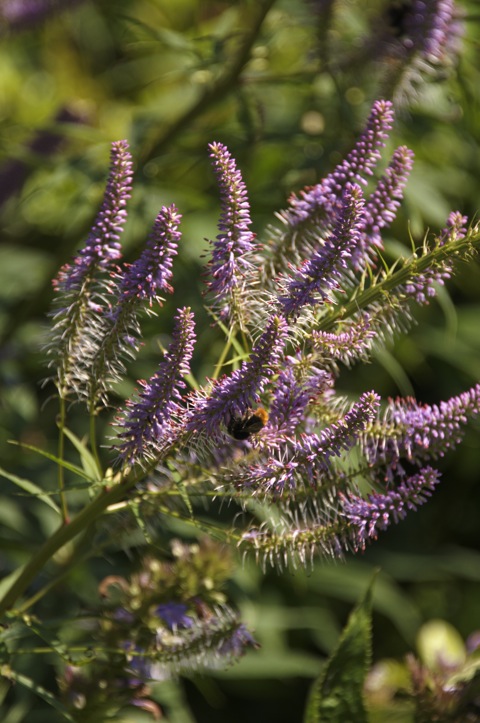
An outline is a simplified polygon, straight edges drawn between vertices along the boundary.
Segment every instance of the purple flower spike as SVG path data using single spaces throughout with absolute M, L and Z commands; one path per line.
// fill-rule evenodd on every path
M 192 397 L 192 405 L 186 427 L 187 431 L 204 433 L 213 437 L 218 435 L 222 424 L 227 424 L 232 417 L 240 417 L 251 407 L 259 401 L 259 395 L 264 389 L 267 382 L 274 373 L 287 337 L 287 325 L 284 319 L 275 316 L 269 323 L 265 331 L 254 346 L 248 361 L 243 362 L 241 368 L 235 371 L 229 376 L 224 376 L 213 387 L 210 396 L 206 397 L 198 393 Z
M 378 531 L 386 529 L 392 521 L 396 523 L 404 518 L 409 510 L 414 511 L 430 497 L 439 481 L 440 473 L 431 467 L 427 467 L 409 478 L 397 487 L 395 491 L 391 491 L 385 494 L 372 494 L 365 500 L 350 493 L 346 495 L 340 494 L 343 509 L 342 513 L 352 525 L 351 533 L 354 550 L 364 549 L 368 538 L 376 539 Z
M 281 453 L 281 459 L 269 458 L 266 463 L 252 465 L 239 476 L 232 475 L 237 487 L 251 488 L 259 492 L 277 495 L 293 490 L 300 484 L 311 486 L 321 486 L 322 476 L 329 472 L 331 458 L 341 456 L 342 452 L 347 451 L 355 444 L 368 425 L 375 417 L 378 411 L 380 399 L 373 391 L 362 395 L 359 400 L 343 418 L 318 434 L 306 434 L 292 443 L 291 449 Z
M 171 292 L 172 288 L 169 283 L 172 276 L 172 257 L 177 254 L 178 244 L 181 234 L 178 229 L 181 216 L 174 205 L 167 207 L 163 207 L 158 215 L 144 251 L 138 259 L 126 270 L 119 289 L 120 303 L 133 298 L 141 300 L 148 299 L 151 306 L 153 298 L 158 300 L 160 292 Z
M 420 464 L 428 460 L 444 456 L 447 451 L 454 448 L 463 438 L 463 428 L 471 417 L 476 417 L 480 412 L 480 383 L 469 390 L 437 405 L 423 405 L 412 399 L 401 399 L 391 402 L 386 411 L 383 422 L 374 434 L 365 436 L 365 451 L 370 465 L 385 464 L 393 470 L 401 458 Z
M 315 475 L 318 471 L 328 469 L 331 457 L 339 457 L 343 451 L 348 451 L 356 442 L 369 423 L 376 417 L 380 402 L 380 397 L 374 392 L 368 392 L 363 394 L 339 422 L 331 425 L 320 433 L 320 435 L 314 434 L 306 435 L 296 443 L 296 457 L 301 461 L 303 469 L 308 471 L 308 475 Z
M 269 410 L 269 428 L 284 434 L 294 434 L 295 430 L 304 419 L 305 412 L 308 405 L 313 399 L 332 387 L 333 382 L 331 375 L 324 370 L 315 370 L 304 380 L 298 381 L 295 375 L 294 368 L 297 360 L 287 357 L 284 368 L 278 376 Z
M 164 443 L 169 443 L 173 440 L 165 439 L 166 426 L 171 414 L 177 410 L 181 395 L 180 390 L 186 386 L 181 377 L 187 375 L 190 370 L 189 363 L 192 356 L 195 336 L 193 315 L 188 307 L 179 311 L 176 317 L 171 343 L 158 370 L 148 382 L 140 382 L 143 388 L 137 399 L 127 401 L 127 409 L 119 422 L 121 431 L 118 436 L 122 441 L 118 448 L 121 457 L 130 464 L 147 457 Z
M 132 172 L 132 163 L 127 141 L 112 142 L 110 171 L 102 205 L 99 213 L 87 239 L 84 247 L 79 253 L 72 265 L 66 264 L 60 272 L 54 284 L 58 291 L 68 291 L 79 290 L 87 277 L 93 276 L 98 269 L 105 270 L 121 257 L 120 236 L 127 216 L 126 203 L 131 194 Z
M 286 294 L 280 296 L 278 300 L 285 315 L 296 317 L 303 306 L 322 302 L 331 298 L 331 290 L 338 288 L 338 282 L 342 275 L 348 268 L 348 260 L 359 243 L 361 236 L 361 229 L 364 223 L 363 211 L 364 203 L 362 191 L 358 185 L 347 184 L 341 204 L 341 208 L 335 221 L 330 235 L 316 252 L 296 270 L 295 275 L 286 282 Z
M 374 168 L 380 159 L 382 149 L 393 125 L 394 116 L 392 102 L 384 100 L 378 100 L 374 102 L 365 128 L 355 146 L 345 159 L 325 179 L 315 186 L 301 193 L 301 198 L 293 196 L 290 202 L 290 208 L 281 215 L 289 225 L 294 226 L 298 223 L 314 217 L 322 209 L 330 209 L 338 204 L 348 183 L 367 185 L 366 176 L 371 176 Z
M 355 267 L 361 266 L 361 261 L 373 246 L 379 248 L 383 246 L 380 234 L 381 229 L 388 227 L 394 220 L 403 196 L 403 191 L 413 166 L 414 153 L 404 145 L 395 150 L 391 161 L 365 205 L 364 213 L 365 219 L 365 226 L 362 238 L 362 242 L 352 261 Z
M 213 143 L 209 146 L 220 191 L 222 208 L 219 224 L 219 233 L 213 243 L 213 250 L 209 268 L 208 290 L 213 300 L 213 304 L 222 321 L 233 314 L 241 317 L 241 311 L 238 307 L 238 297 L 245 283 L 245 276 L 253 267 L 247 256 L 254 250 L 254 235 L 249 229 L 251 222 L 246 187 L 234 160 L 226 147 L 219 143 Z

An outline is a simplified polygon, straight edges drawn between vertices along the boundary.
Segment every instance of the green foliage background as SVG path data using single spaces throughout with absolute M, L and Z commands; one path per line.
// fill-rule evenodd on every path
M 119 405 L 138 379 L 151 375 L 159 356 L 158 344 L 167 342 L 174 308 L 189 303 L 195 310 L 199 335 L 194 364 L 197 376 L 203 377 L 218 354 L 218 344 L 202 306 L 202 255 L 216 232 L 219 202 L 206 147 L 213 139 L 226 143 L 242 170 L 248 188 L 255 230 L 264 241 L 263 229 L 291 192 L 322 179 L 351 147 L 379 90 L 373 73 L 355 62 L 355 52 L 361 50 L 368 19 L 386 3 L 339 0 L 335 24 L 325 40 L 305 1 L 125 0 L 116 3 L 87 1 L 33 28 L 0 37 L 0 195 L 2 230 L 0 250 L 0 435 L 1 465 L 52 490 L 51 466 L 8 439 L 56 450 L 55 403 L 47 403 L 52 390 L 39 384 L 45 375 L 41 348 L 51 296 L 51 278 L 82 244 L 102 197 L 111 141 L 127 137 L 135 162 L 134 190 L 124 241 L 127 261 L 136 255 L 161 205 L 175 202 L 183 216 L 183 241 L 174 267 L 176 291 L 156 319 L 148 321 L 148 339 L 129 379 L 118 389 Z M 313 570 L 263 574 L 252 562 L 236 569 L 231 593 L 263 646 L 231 670 L 185 682 L 185 702 L 173 701 L 179 691 L 164 687 L 164 703 L 177 711 L 177 723 L 257 720 L 266 723 L 300 722 L 309 684 L 334 646 L 351 607 L 365 589 L 375 567 L 382 567 L 374 594 L 374 659 L 400 656 L 414 648 L 419 623 L 437 617 L 450 621 L 464 637 L 480 626 L 480 490 L 479 486 L 480 424 L 476 424 L 456 454 L 442 461 L 443 482 L 431 501 L 403 523 L 389 530 L 366 553 L 341 564 L 317 564 Z M 404 143 L 415 151 L 416 161 L 401 211 L 385 239 L 389 259 L 409 252 L 412 237 L 417 246 L 428 229 L 439 230 L 452 209 L 476 218 L 480 205 L 480 61 L 478 35 L 480 18 L 474 1 L 458 3 L 468 16 L 460 62 L 443 78 L 428 84 L 414 103 L 401 105 L 388 150 Z M 417 313 L 419 324 L 367 367 L 343 372 L 339 383 L 351 395 L 373 388 L 384 397 L 413 394 L 421 401 L 436 402 L 462 391 L 480 379 L 480 267 L 475 262 L 462 266 L 439 299 Z M 0 489 L 0 564 L 3 575 L 25 560 L 54 524 L 45 506 L 27 501 L 5 481 Z M 98 579 L 127 563 L 119 540 L 119 550 L 73 571 L 50 603 L 49 616 L 72 615 L 95 598 Z M 4 710 L 4 723 L 53 721 L 28 690 L 20 690 L 14 706 Z M 53 685 L 39 658 L 22 662 L 47 688 Z M 40 134 L 51 134 L 50 150 L 44 156 L 34 148 Z M 235 67 L 238 49 L 250 32 L 251 42 L 244 62 Z M 146 721 L 144 713 L 128 712 L 123 720 Z M 73 409 L 70 427 L 82 430 Z M 68 594 L 75 588 L 79 603 Z

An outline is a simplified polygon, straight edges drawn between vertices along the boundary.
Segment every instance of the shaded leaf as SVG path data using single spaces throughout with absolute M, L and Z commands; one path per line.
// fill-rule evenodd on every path
M 371 656 L 371 616 L 372 582 L 363 598 L 351 614 L 343 631 L 336 649 L 312 687 L 304 718 L 304 723 L 344 723 L 349 720 L 358 723 L 367 723 L 367 718 L 363 698 L 363 683 Z

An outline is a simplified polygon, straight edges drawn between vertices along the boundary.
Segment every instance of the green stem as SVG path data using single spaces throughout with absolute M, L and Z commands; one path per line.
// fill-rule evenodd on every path
M 103 475 L 100 459 L 99 459 L 97 443 L 96 438 L 96 416 L 93 410 L 93 403 L 90 412 L 90 444 L 93 456 L 95 460 L 96 466 L 100 477 L 104 476 Z
M 224 362 L 228 354 L 229 350 L 232 345 L 232 339 L 234 331 L 233 329 L 232 332 L 229 336 L 225 345 L 222 351 L 222 353 L 216 365 L 212 378 L 214 380 L 216 380 L 221 372 Z
M 65 491 L 64 468 L 62 464 L 58 464 L 58 480 L 59 492 L 62 515 L 63 523 L 66 524 L 69 522 L 69 515 Z M 65 440 L 64 431 L 66 415 L 65 400 L 61 395 L 60 398 L 60 412 L 59 429 L 58 452 L 58 458 L 62 461 L 64 458 L 64 454 Z
M 337 321 L 351 317 L 360 310 L 366 308 L 383 297 L 388 298 L 389 293 L 396 288 L 401 287 L 424 272 L 438 267 L 444 261 L 453 261 L 457 255 L 471 251 L 474 245 L 480 242 L 480 234 L 468 234 L 465 238 L 437 247 L 418 258 L 413 258 L 407 261 L 402 267 L 379 282 L 373 284 L 368 288 L 354 296 L 350 301 L 343 305 L 336 305 L 335 310 L 319 319 L 317 328 L 325 331 L 334 327 Z

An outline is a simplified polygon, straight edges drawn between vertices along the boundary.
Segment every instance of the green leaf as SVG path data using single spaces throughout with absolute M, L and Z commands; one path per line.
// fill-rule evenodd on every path
M 23 478 L 17 476 L 8 472 L 2 468 L 0 468 L 0 475 L 4 477 L 17 486 L 31 495 L 41 500 L 53 509 L 56 513 L 60 515 L 60 509 L 47 493 L 32 482 Z
M 336 649 L 326 664 L 317 680 L 313 684 L 304 717 L 304 723 L 344 723 L 349 720 L 358 723 L 367 723 L 367 718 L 363 698 L 363 683 L 371 655 L 371 604 L 373 580 L 365 595 L 351 614 L 343 631 Z
M 49 705 L 59 712 L 65 719 L 71 723 L 75 723 L 74 719 L 60 701 L 56 699 L 52 693 L 41 686 L 36 684 L 32 679 L 22 674 L 16 673 L 8 666 L 5 665 L 0 668 L 0 674 L 6 678 L 14 681 L 32 691 L 39 697 L 46 701 Z
M 98 466 L 94 457 L 84 443 L 74 434 L 68 428 L 63 428 L 63 432 L 65 435 L 72 443 L 81 457 L 83 468 L 88 477 L 88 479 L 96 481 L 97 483 L 101 481 L 102 477 L 99 473 Z
M 98 477 L 98 473 L 93 477 L 89 476 L 83 469 L 64 460 L 46 451 L 31 445 L 9 440 L 9 443 L 34 452 L 47 459 L 57 464 L 90 482 L 94 482 Z

